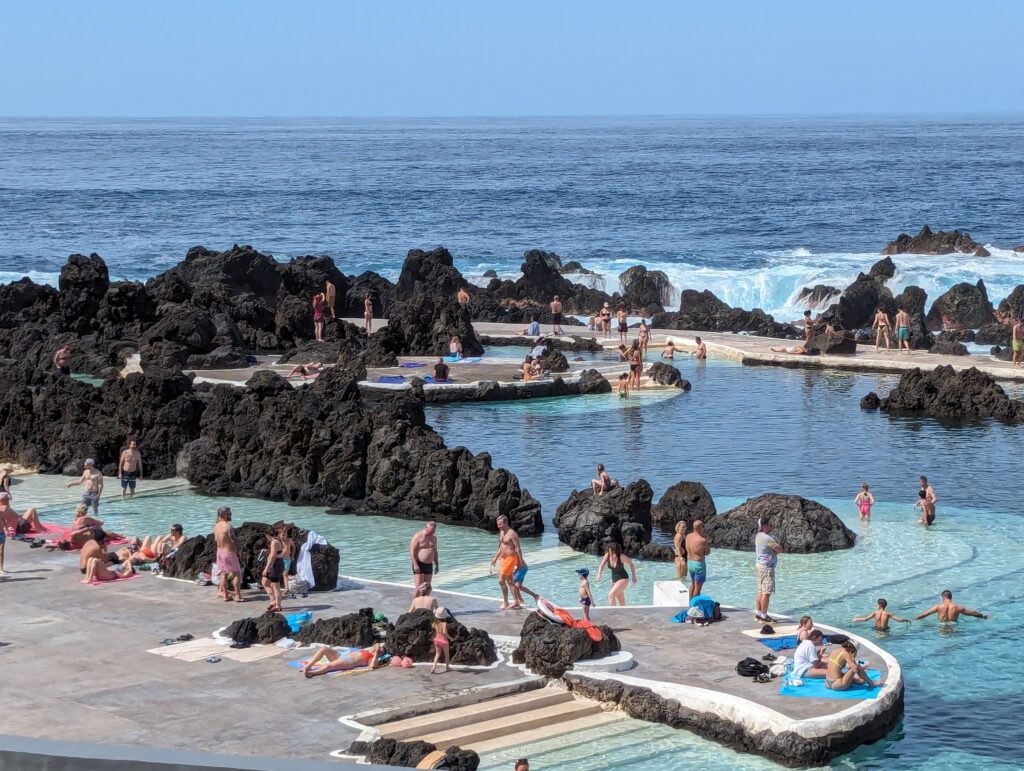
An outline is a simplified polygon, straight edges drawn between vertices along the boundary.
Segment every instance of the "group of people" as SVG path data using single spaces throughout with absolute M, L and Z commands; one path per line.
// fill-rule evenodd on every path
M 878 305 L 873 319 L 872 326 L 876 333 L 875 342 L 875 352 L 879 352 L 881 343 L 884 342 L 886 351 L 890 351 L 890 341 L 893 336 L 893 330 L 895 326 L 895 338 L 897 342 L 897 350 L 901 353 L 911 353 L 910 335 L 911 319 L 910 315 L 904 308 L 898 308 L 893 321 L 883 307 Z
M 313 313 L 314 335 L 315 342 L 323 342 L 323 336 L 325 323 L 328 319 L 332 320 L 336 318 L 335 310 L 337 293 L 336 287 L 330 279 L 325 279 L 323 291 L 314 294 L 311 301 Z M 364 328 L 367 334 L 371 334 L 374 315 L 372 297 L 368 290 L 363 297 L 363 310 Z
M 929 527 L 934 524 L 936 517 L 936 505 L 938 500 L 936 492 L 926 476 L 921 475 L 919 479 L 920 487 L 917 500 L 912 506 L 921 510 L 921 515 L 918 521 L 919 524 Z M 875 504 L 875 500 L 868 483 L 863 483 L 860 490 L 854 498 L 854 502 L 858 509 L 861 519 L 866 519 L 870 517 L 872 508 Z

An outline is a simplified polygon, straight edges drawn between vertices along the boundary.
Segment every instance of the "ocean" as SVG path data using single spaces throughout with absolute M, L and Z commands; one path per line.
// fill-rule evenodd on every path
M 790 117 L 462 119 L 220 119 L 0 119 L 0 282 L 24 276 L 53 283 L 68 254 L 98 252 L 117 278 L 144 279 L 174 265 L 194 244 L 219 249 L 247 243 L 280 259 L 306 254 L 329 254 L 346 274 L 372 269 L 394 279 L 409 248 L 447 246 L 466 276 L 481 282 L 484 269 L 515 278 L 525 249 L 543 248 L 598 271 L 605 289 L 616 290 L 618 273 L 637 263 L 667 272 L 676 288 L 710 289 L 730 304 L 762 308 L 784 319 L 798 315 L 795 297 L 802 287 L 823 282 L 842 288 L 870 266 L 888 240 L 921 227 L 967 230 L 993 253 L 990 258 L 901 256 L 892 286 L 920 285 L 932 300 L 956 282 L 984 279 L 994 303 L 1024 281 L 1024 254 L 1011 251 L 1024 242 L 1019 203 L 1024 197 L 1024 124 L 1019 117 Z

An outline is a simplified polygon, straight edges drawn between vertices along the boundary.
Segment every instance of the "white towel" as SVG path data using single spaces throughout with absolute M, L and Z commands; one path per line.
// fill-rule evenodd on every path
M 324 537 L 314 531 L 309 531 L 306 542 L 301 546 L 299 554 L 296 568 L 298 576 L 308 584 L 311 589 L 314 588 L 316 583 L 312 568 L 311 553 L 311 547 L 314 545 L 327 545 L 328 543 Z

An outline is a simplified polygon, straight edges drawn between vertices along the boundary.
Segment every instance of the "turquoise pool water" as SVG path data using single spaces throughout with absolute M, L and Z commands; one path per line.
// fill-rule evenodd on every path
M 959 601 L 994 614 L 992 621 L 966 620 L 954 633 L 942 633 L 934 622 L 918 622 L 878 640 L 903 663 L 907 684 L 907 711 L 903 723 L 883 741 L 834 761 L 833 768 L 952 769 L 972 765 L 988 769 L 1020 767 L 1024 679 L 1016 665 L 1016 637 L 1024 626 L 1024 528 L 1014 484 L 1024 446 L 1022 428 L 984 422 L 959 427 L 861 412 L 856 403 L 867 390 L 887 391 L 893 377 L 746 368 L 726 362 L 697 363 L 685 358 L 677 364 L 694 384 L 692 393 L 650 392 L 627 404 L 605 396 L 430 408 L 428 417 L 449 443 L 492 452 L 495 464 L 510 467 L 542 502 L 547 520 L 573 487 L 586 486 L 599 459 L 622 481 L 642 476 L 652 483 L 656 497 L 678 479 L 700 479 L 711 489 L 720 511 L 767 490 L 800 493 L 831 506 L 859 536 L 854 550 L 820 555 L 782 555 L 775 612 L 810 613 L 825 623 L 848 626 L 851 617 L 871 611 L 877 597 L 886 597 L 895 613 L 910 616 L 934 604 L 941 589 L 950 588 Z M 183 485 L 159 491 L 144 481 L 134 502 L 105 501 L 101 513 L 111 527 L 135 533 L 164 532 L 171 521 L 181 521 L 189 533 L 210 531 L 217 506 L 232 505 L 238 521 L 287 519 L 320 531 L 342 550 L 342 572 L 408 583 L 407 543 L 419 523 L 377 517 L 327 516 L 321 507 L 298 507 L 252 499 L 205 497 Z M 534 759 L 534 767 L 585 771 L 599 769 L 767 768 L 771 762 L 732 752 L 683 732 L 629 721 L 622 724 L 486 757 L 483 768 L 498 770 L 523 753 Z M 438 587 L 496 597 L 496 585 L 488 570 L 496 537 L 475 529 L 439 526 L 442 564 Z M 560 604 L 574 605 L 576 566 L 596 567 L 596 558 L 571 552 L 550 531 L 523 542 L 530 565 L 527 584 Z M 710 555 L 708 592 L 724 603 L 750 607 L 753 592 L 751 554 L 719 550 Z M 44 516 L 66 521 L 74 498 L 58 479 L 36 476 L 14 486 L 16 507 L 39 502 Z M 923 531 L 912 508 L 919 473 L 928 473 L 940 495 L 937 527 Z M 629 602 L 649 603 L 651 582 L 673 577 L 672 565 L 641 563 L 639 584 L 629 590 Z M 861 480 L 870 482 L 879 500 L 870 522 L 861 522 L 851 502 Z M 608 589 L 607 581 L 594 589 L 600 599 Z

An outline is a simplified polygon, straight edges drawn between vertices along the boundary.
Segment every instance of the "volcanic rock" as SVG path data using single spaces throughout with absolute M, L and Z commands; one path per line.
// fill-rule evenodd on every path
M 526 619 L 520 632 L 520 646 L 513 654 L 513 661 L 524 663 L 531 672 L 548 677 L 560 677 L 578 661 L 603 658 L 620 650 L 620 644 L 611 627 L 602 624 L 598 627 L 602 634 L 602 641 L 594 643 L 584 629 L 564 626 L 549 621 L 534 611 Z
M 599 372 L 593 369 L 586 369 L 581 373 L 579 383 L 580 393 L 584 395 L 589 394 L 603 394 L 610 393 L 612 389 L 611 385 L 605 377 Z
M 713 547 L 752 551 L 760 519 L 769 518 L 774 526 L 773 537 L 781 543 L 787 553 L 813 553 L 851 548 L 857 537 L 834 512 L 817 502 L 799 496 L 767 493 L 752 499 L 712 519 L 705 527 L 705 533 Z
M 797 303 L 806 305 L 806 307 L 812 310 L 830 305 L 832 300 L 841 294 L 841 290 L 832 286 L 821 284 L 810 287 L 803 287 L 797 297 Z
M 952 366 L 944 365 L 926 373 L 918 368 L 904 373 L 897 385 L 880 403 L 880 409 L 894 415 L 918 415 L 950 420 L 960 420 L 978 418 L 993 418 L 1011 424 L 1024 423 L 1024 401 L 1010 399 L 993 378 L 973 367 L 954 370 Z
M 622 288 L 622 299 L 628 307 L 641 309 L 644 316 L 664 312 L 664 306 L 671 301 L 673 288 L 667 275 L 661 271 L 648 271 L 644 265 L 638 265 L 630 268 L 619 275 L 619 281 Z
M 100 305 L 109 287 L 109 277 L 106 263 L 94 252 L 89 257 L 79 254 L 72 254 L 60 272 L 59 285 L 60 296 L 59 305 L 64 329 L 83 335 L 92 331 L 97 309 Z
M 663 530 L 673 532 L 676 524 L 681 521 L 686 522 L 688 532 L 692 527 L 693 520 L 701 520 L 707 522 L 716 516 L 717 510 L 712 497 L 704 485 L 700 482 L 680 481 L 668 488 L 651 511 L 652 521 Z
M 685 289 L 680 294 L 680 308 L 678 314 L 666 313 L 656 314 L 652 320 L 652 326 L 658 328 L 681 329 L 704 331 L 739 332 L 744 331 L 766 336 L 783 337 L 792 333 L 792 328 L 775 322 L 774 318 L 759 309 L 749 311 L 729 306 L 708 290 L 700 291 Z
M 369 338 L 367 351 L 370 361 L 376 364 L 391 360 L 396 356 L 403 355 L 436 356 L 449 354 L 449 342 L 454 336 L 460 339 L 465 357 L 483 355 L 483 347 L 472 326 L 469 309 L 460 305 L 454 297 L 446 298 L 439 295 L 424 295 L 413 299 L 396 302 L 392 307 L 387 326 Z
M 400 615 L 393 628 L 388 632 L 385 642 L 387 650 L 394 655 L 407 656 L 416 661 L 431 661 L 433 657 L 433 612 L 421 609 Z M 497 659 L 496 648 L 493 641 L 485 631 L 478 629 L 470 629 L 453 617 L 450 612 L 447 627 L 450 641 L 451 662 L 457 664 L 480 665 L 485 666 L 494 663 Z
M 363 608 L 359 612 L 332 618 L 319 618 L 304 627 L 292 637 L 304 645 L 311 645 L 315 644 L 348 647 L 366 648 L 376 642 L 373 627 L 374 611 L 370 608 Z
M 1010 346 L 1012 337 L 1012 326 L 1007 324 L 993 323 L 982 325 L 974 335 L 974 342 L 983 345 L 996 345 L 1005 347 Z
M 1013 319 L 1024 317 L 1024 284 L 1019 284 L 1011 292 L 1009 296 L 1000 302 L 996 311 L 996 316 L 998 321 L 1007 322 Z
M 860 408 L 864 410 L 874 410 L 879 409 L 881 405 L 881 401 L 877 394 L 872 391 L 860 399 Z
M 595 555 L 604 553 L 610 542 L 619 543 L 625 553 L 631 556 L 638 556 L 651 538 L 651 502 L 653 494 L 650 486 L 645 480 L 641 479 L 623 487 L 619 486 L 601 495 L 586 491 L 573 490 L 569 497 L 557 508 L 554 519 L 554 526 L 559 530 L 559 539 L 574 549 Z
M 597 310 L 606 302 L 611 302 L 612 298 L 604 292 L 571 282 L 559 272 L 561 261 L 558 255 L 538 250 L 532 250 L 525 253 L 521 268 L 523 276 L 515 282 L 493 279 L 487 287 L 487 294 L 495 301 L 508 300 L 531 301 L 545 308 L 555 295 L 559 295 L 565 313 L 590 313 Z
M 924 314 L 927 300 L 927 294 L 925 290 L 919 287 L 911 285 L 906 287 L 901 293 L 894 298 L 894 302 L 897 308 L 901 308 L 912 316 Z
M 435 745 L 425 741 L 419 740 L 409 742 L 387 738 L 381 738 L 369 743 L 357 741 L 352 743 L 346 753 L 353 756 L 364 756 L 369 764 L 397 767 L 417 768 L 426 756 L 437 750 Z M 449 746 L 444 751 L 443 763 L 437 767 L 454 771 L 476 771 L 479 766 L 480 759 L 477 753 L 471 750 L 463 750 L 457 746 Z
M 935 337 L 938 342 L 955 342 L 959 343 L 975 341 L 975 330 L 966 329 L 962 330 L 944 330 Z
M 690 382 L 682 378 L 681 374 L 677 368 L 663 362 L 655 362 L 647 369 L 646 373 L 655 384 L 662 386 L 675 387 L 685 391 L 691 390 L 692 386 Z
M 894 241 L 889 242 L 879 254 L 888 255 L 909 253 L 911 254 L 938 255 L 957 253 L 971 254 L 975 256 L 984 257 L 990 256 L 989 252 L 980 244 L 973 240 L 969 233 L 956 230 L 948 232 L 944 231 L 935 232 L 931 231 L 928 225 L 924 225 L 919 233 L 912 237 L 902 232 Z
M 336 311 L 338 316 L 347 317 L 362 318 L 364 311 L 364 299 L 366 292 L 370 294 L 373 313 L 375 318 L 388 318 L 395 300 L 395 286 L 375 272 L 368 271 L 350 279 L 349 288 L 343 297 L 339 296 Z
M 895 305 L 891 293 L 880 280 L 864 273 L 860 273 L 855 281 L 845 289 L 837 304 L 826 310 L 822 316 L 823 320 L 830 321 L 837 330 L 852 330 L 871 326 L 876 309 L 880 306 L 891 315 L 895 312 Z
M 962 344 L 958 342 L 948 341 L 938 341 L 929 349 L 929 353 L 935 354 L 959 356 L 964 356 L 969 355 L 968 349 Z
M 977 328 L 995 321 L 994 311 L 988 298 L 986 288 L 983 281 L 979 279 L 976 285 L 965 283 L 956 284 L 934 302 L 926 317 L 926 322 L 929 329 L 934 330 L 966 328 Z
M 869 270 L 868 275 L 884 284 L 884 283 L 895 275 L 896 269 L 895 265 L 889 256 L 874 263 Z
M 814 336 L 805 346 L 809 353 L 821 355 L 850 355 L 856 353 L 857 345 L 856 339 L 852 336 L 847 334 L 830 334 L 823 332 Z

